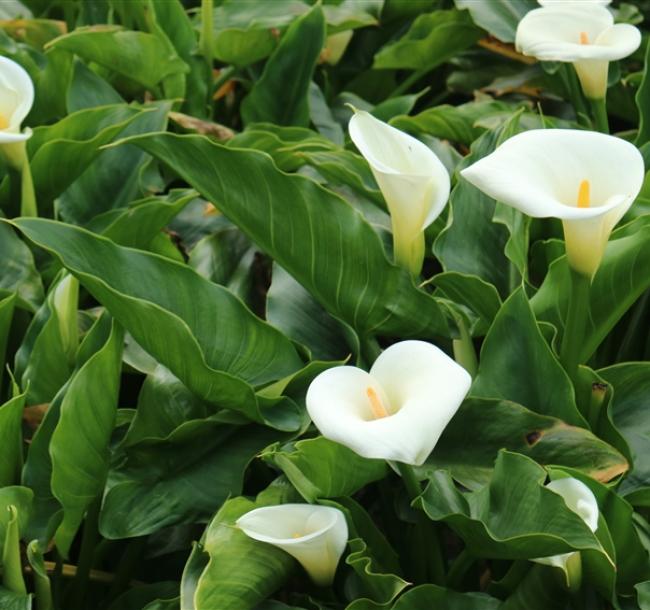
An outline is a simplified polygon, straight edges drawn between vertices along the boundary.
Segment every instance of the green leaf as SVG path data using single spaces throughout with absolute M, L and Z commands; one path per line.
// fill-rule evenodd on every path
M 533 0 L 491 0 L 489 4 L 467 0 L 455 0 L 455 6 L 459 9 L 467 9 L 475 23 L 497 38 L 504 42 L 514 42 L 516 29 L 519 22 L 528 11 L 540 6 Z
M 29 488 L 20 486 L 9 486 L 0 488 L 0 552 L 5 546 L 5 542 L 9 525 L 13 518 L 9 507 L 14 506 L 17 517 L 17 528 L 20 533 L 24 532 L 30 517 L 33 498 L 34 494 Z
M 443 433 L 432 454 L 427 460 L 423 470 L 445 469 L 468 489 L 475 489 L 488 483 L 492 475 L 495 459 L 502 448 L 528 456 L 540 464 L 566 466 L 577 469 L 599 480 L 608 481 L 628 469 L 627 461 L 618 451 L 585 429 L 569 425 L 558 419 L 537 414 L 513 402 L 468 398 L 462 405 Z
M 27 591 L 22 572 L 20 545 L 20 536 L 18 514 L 18 510 L 16 506 L 12 504 L 5 508 L 9 515 L 5 526 L 4 539 L 4 546 L 2 556 L 2 581 L 4 586 L 9 590 L 21 595 L 26 595 Z
M 526 559 L 569 552 L 573 550 L 591 550 L 605 554 L 600 543 L 581 518 L 569 509 L 561 497 L 543 486 L 546 476 L 544 469 L 528 458 L 515 453 L 501 451 L 496 462 L 493 476 L 490 483 L 477 491 L 462 493 L 456 489 L 448 473 L 439 470 L 431 476 L 427 487 L 417 503 L 432 520 L 446 522 L 465 542 L 469 550 L 477 557 L 512 559 Z
M 15 231 L 8 225 L 0 222 L 0 259 L 5 263 L 0 274 L 0 290 L 16 292 L 17 296 L 17 305 L 33 312 L 38 308 L 44 297 L 42 280 L 35 267 L 34 258 L 32 253 L 26 244 L 22 242 Z
M 6 362 L 6 353 L 14 312 L 16 300 L 16 292 L 6 292 L 0 288 L 0 363 Z M 0 372 L 0 391 L 2 388 L 3 375 Z M 3 479 L 0 474 L 0 481 Z M 0 487 L 3 484 L 0 482 Z
M 43 219 L 23 219 L 13 221 L 30 239 L 56 256 L 131 334 L 142 347 L 168 368 L 192 390 L 207 400 L 215 402 L 223 407 L 238 410 L 257 421 L 266 421 L 275 417 L 275 425 L 290 427 L 296 425 L 293 416 L 288 422 L 284 413 L 267 412 L 268 417 L 263 414 L 249 383 L 262 384 L 282 377 L 300 368 L 302 364 L 291 343 L 278 332 L 257 318 L 225 289 L 205 280 L 188 267 L 141 251 L 124 248 L 82 229 Z M 242 350 L 242 337 L 246 337 L 246 348 Z
M 236 498 L 226 502 L 212 520 L 205 533 L 201 550 L 208 554 L 209 560 L 193 587 L 185 587 L 188 583 L 182 584 L 182 607 L 190 609 L 218 608 L 222 610 L 250 610 L 280 587 L 296 565 L 295 560 L 285 552 L 273 546 L 253 540 L 233 525 L 235 521 L 245 513 L 256 508 L 256 504 L 243 498 Z
M 348 606 L 345 610 L 381 610 L 390 608 L 390 610 L 429 610 L 436 608 L 447 610 L 499 610 L 501 606 L 501 601 L 481 593 L 461 593 L 433 585 L 427 584 L 418 586 L 406 592 L 393 604 L 389 606 L 372 603 L 366 600 L 356 600 Z
M 25 401 L 25 393 L 19 393 L 0 406 L 0 437 L 2 441 L 0 445 L 0 488 L 19 482 L 23 461 L 23 449 L 22 418 Z
M 73 113 L 80 110 L 101 106 L 123 103 L 124 101 L 117 91 L 105 80 L 95 72 L 88 67 L 81 60 L 77 59 L 73 65 L 73 71 L 70 85 L 68 89 L 66 103 L 68 113 Z
M 594 278 L 590 288 L 590 309 L 586 323 L 586 331 L 580 355 L 580 362 L 586 362 L 624 314 L 650 285 L 650 278 L 645 261 L 650 257 L 650 216 L 646 215 L 638 218 L 614 232 L 606 249 L 604 259 Z M 558 345 L 564 329 L 565 314 L 568 307 L 570 276 L 565 256 L 551 263 L 549 272 L 536 295 L 530 301 L 538 319 L 550 322 L 558 329 Z
M 408 273 L 388 261 L 379 238 L 367 222 L 342 199 L 305 177 L 281 173 L 265 155 L 256 152 L 226 148 L 199 136 L 177 136 L 160 134 L 130 140 L 172 167 L 280 264 L 334 316 L 346 322 L 362 335 L 378 332 L 401 336 L 447 334 L 447 322 L 435 300 L 414 286 Z M 202 158 L 202 164 L 197 167 L 196 158 Z
M 473 23 L 468 12 L 453 10 L 440 10 L 417 17 L 406 34 L 398 40 L 382 48 L 375 56 L 373 69 L 411 69 L 428 71 L 445 62 L 471 46 L 481 37 L 482 33 Z
M 217 417 L 191 420 L 181 424 L 163 436 L 152 429 L 150 437 L 141 440 L 126 448 L 124 458 L 118 468 L 112 470 L 100 517 L 100 532 L 108 539 L 126 538 L 146 535 L 168 526 L 205 520 L 231 495 L 241 492 L 246 467 L 259 451 L 278 438 L 278 432 L 262 426 L 239 426 L 222 423 Z
M 387 464 L 382 460 L 369 460 L 359 456 L 349 449 L 322 436 L 312 439 L 303 440 L 283 446 L 277 443 L 266 450 L 261 457 L 281 470 L 301 494 L 309 502 L 313 502 L 320 498 L 331 498 L 351 495 L 366 485 L 387 475 Z
M 52 459 L 52 491 L 63 507 L 63 520 L 55 533 L 56 545 L 60 552 L 67 557 L 73 540 L 87 509 L 103 491 L 108 470 L 109 454 L 109 444 L 115 421 L 120 380 L 123 331 L 113 321 L 109 336 L 104 345 L 76 372 L 69 385 L 60 408 L 60 417 L 50 443 L 50 452 Z M 102 332 L 107 321 L 99 319 L 96 332 Z
M 642 146 L 650 141 L 650 50 L 650 46 L 647 46 L 644 65 L 643 78 L 636 94 L 635 99 L 639 114 L 639 126 L 635 141 L 637 148 Z
M 127 77 L 148 89 L 152 90 L 164 79 L 172 75 L 189 71 L 187 65 L 158 37 L 148 33 L 124 30 L 118 26 L 106 25 L 97 25 L 90 27 L 81 27 L 50 42 L 46 47 L 62 49 L 80 56 L 85 60 L 94 62 L 110 70 Z
M 261 76 L 242 103 L 241 112 L 245 124 L 264 121 L 268 121 L 284 125 L 308 126 L 310 118 L 308 96 L 311 78 L 325 39 L 325 23 L 322 7 L 318 3 L 313 9 L 293 22 L 282 38 L 277 48 L 269 59 Z
M 539 414 L 558 418 L 571 425 L 586 426 L 585 422 L 576 405 L 574 391 L 570 380 L 541 333 L 523 289 L 518 289 L 504 303 L 486 337 L 481 350 L 479 372 L 470 391 L 471 396 L 512 400 Z
M 447 104 L 426 109 L 414 116 L 398 116 L 389 121 L 394 127 L 411 133 L 420 134 L 424 133 L 438 138 L 451 140 L 468 146 L 485 132 L 485 127 L 476 123 L 481 119 L 494 116 L 510 116 L 518 109 L 510 104 L 493 100 L 475 101 L 456 106 L 452 106 Z
M 0 586 L 0 606 L 5 610 L 32 610 L 32 596 L 15 593 Z

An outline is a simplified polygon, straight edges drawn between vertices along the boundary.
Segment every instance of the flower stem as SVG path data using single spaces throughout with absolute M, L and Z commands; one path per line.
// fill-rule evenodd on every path
M 600 99 L 592 99 L 591 104 L 595 127 L 599 131 L 606 134 L 609 134 L 609 124 L 605 97 Z
M 21 216 L 37 217 L 38 213 L 35 193 L 29 160 L 25 158 L 21 171 Z
M 571 286 L 568 310 L 560 351 L 560 359 L 568 375 L 575 384 L 580 360 L 580 351 L 582 346 L 587 320 L 589 316 L 589 293 L 591 278 L 572 269 L 570 270 Z
M 98 522 L 101 505 L 101 496 L 93 501 L 87 512 L 84 524 L 81 544 L 76 575 L 73 584 L 73 589 L 71 593 L 72 608 L 79 609 L 84 608 L 84 600 L 88 581 L 93 563 L 93 556 L 96 543 L 99 536 L 98 527 Z
M 213 0 L 202 0 L 201 5 L 201 19 L 202 23 L 201 27 L 200 44 L 201 52 L 207 62 L 210 74 L 210 76 L 212 71 L 213 43 Z
M 393 90 L 389 96 L 391 98 L 399 96 L 403 94 L 407 91 L 418 81 L 431 69 L 426 68 L 420 70 L 414 71 L 411 75 L 406 78 Z
M 418 547 L 423 552 L 419 557 L 430 581 L 435 584 L 444 585 L 445 581 L 445 565 L 439 538 L 435 523 L 428 519 L 424 512 L 418 510 L 417 517 L 416 530 L 418 539 L 421 543 Z M 395 464 L 399 472 L 409 497 L 411 503 L 422 494 L 422 489 L 419 481 L 412 467 L 407 464 L 396 462 Z

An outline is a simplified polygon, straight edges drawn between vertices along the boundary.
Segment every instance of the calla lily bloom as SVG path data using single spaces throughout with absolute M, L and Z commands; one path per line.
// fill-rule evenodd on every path
M 323 372 L 314 379 L 307 392 L 306 401 L 308 412 L 319 431 L 326 437 L 348 447 L 363 457 L 391 460 L 411 465 L 421 465 L 432 451 L 443 431 L 459 407 L 471 385 L 471 377 L 464 369 L 436 347 L 426 342 L 412 340 L 393 344 L 381 354 L 368 372 L 352 366 L 334 367 Z
M 568 508 L 582 518 L 592 532 L 596 531 L 598 527 L 599 509 L 597 501 L 592 491 L 584 483 L 574 478 L 570 477 L 552 481 L 545 486 L 547 488 L 561 496 L 564 500 Z M 571 552 L 565 554 L 533 559 L 532 561 L 542 564 L 562 568 L 566 573 L 567 569 L 567 563 L 576 552 Z
M 542 61 L 557 61 L 573 63 L 586 96 L 591 99 L 600 100 L 605 98 L 607 88 L 608 62 L 621 59 L 631 54 L 641 45 L 641 34 L 637 28 L 629 24 L 615 24 L 611 13 L 602 3 L 582 1 L 565 3 L 559 2 L 545 3 L 543 7 L 529 11 L 518 24 L 515 43 L 517 50 L 525 55 L 533 56 Z
M 3 148 L 7 145 L 26 141 L 31 135 L 31 129 L 21 133 L 21 124 L 32 108 L 34 97 L 34 89 L 32 81 L 27 72 L 17 63 L 5 57 L 0 57 L 0 144 Z
M 595 132 L 575 130 L 545 129 L 526 131 L 507 140 L 492 153 L 462 171 L 462 176 L 490 197 L 516 208 L 529 216 L 538 218 L 555 217 L 563 221 L 568 262 L 576 272 L 591 278 L 599 266 L 611 231 L 633 203 L 641 188 L 644 178 L 644 165 L 642 156 L 635 146 L 619 138 Z
M 305 569 L 313 581 L 320 586 L 327 586 L 333 581 L 337 566 L 348 540 L 348 530 L 345 518 L 341 511 L 332 507 L 304 504 L 286 504 L 255 509 L 245 514 L 237 520 L 237 526 L 252 539 L 270 544 L 283 550 L 293 556 Z
M 538 4 L 544 7 L 563 6 L 570 6 L 583 7 L 591 5 L 598 5 L 602 6 L 609 5 L 612 0 L 538 0 Z
M 424 256 L 424 231 L 441 213 L 449 197 L 450 187 L 450 178 L 445 166 L 426 145 L 409 135 L 377 119 L 366 111 L 356 111 L 349 123 L 349 130 L 352 140 L 368 162 L 385 199 L 391 216 L 394 245 L 394 258 L 397 263 L 407 268 L 415 275 L 419 274 Z

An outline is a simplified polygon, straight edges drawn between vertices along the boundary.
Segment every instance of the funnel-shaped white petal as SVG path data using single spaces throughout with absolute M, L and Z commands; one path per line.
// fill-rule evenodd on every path
M 341 511 L 332 507 L 304 504 L 286 504 L 260 508 L 250 511 L 238 519 L 237 524 L 250 538 L 276 546 L 293 556 L 305 569 L 313 581 L 320 586 L 326 586 L 332 583 L 340 557 L 346 546 L 348 538 L 348 530 L 345 518 Z
M 641 34 L 637 28 L 628 24 L 614 24 L 612 14 L 602 4 L 585 0 L 581 3 L 577 2 L 559 2 L 547 3 L 541 8 L 528 12 L 518 24 L 516 35 L 516 48 L 523 54 L 535 57 L 540 60 L 570 62 L 574 64 L 585 93 L 589 98 L 600 99 L 606 97 L 608 65 L 610 61 L 618 60 L 631 54 L 638 48 L 641 42 Z
M 433 449 L 443 431 L 455 413 L 469 390 L 471 378 L 467 372 L 437 347 L 423 341 L 404 341 L 391 346 L 380 355 L 368 373 L 356 367 L 346 366 L 332 368 L 320 374 L 311 384 L 306 397 L 307 409 L 315 425 L 324 436 L 348 447 L 363 457 L 391 460 L 413 465 L 421 465 Z
M 544 7 L 571 6 L 581 8 L 588 7 L 591 5 L 596 5 L 605 6 L 610 4 L 612 0 L 538 0 L 538 4 Z
M 462 176 L 490 197 L 512 206 L 533 217 L 555 217 L 563 220 L 568 260 L 572 267 L 585 275 L 591 276 L 599 266 L 610 232 L 632 204 L 639 192 L 644 180 L 644 165 L 642 156 L 635 146 L 619 138 L 595 132 L 572 130 L 547 129 L 527 131 L 510 138 L 492 153 L 462 171 Z M 580 189 L 587 182 L 588 196 L 587 206 L 578 208 Z
M 450 179 L 447 170 L 435 154 L 422 142 L 363 111 L 356 111 L 349 123 L 350 137 L 368 162 L 387 203 L 392 222 L 396 262 L 418 273 L 420 269 L 424 252 L 423 230 L 441 214 L 448 199 L 450 190 Z
M 552 481 L 546 485 L 547 488 L 561 496 L 569 509 L 580 516 L 592 532 L 596 531 L 598 527 L 599 509 L 597 501 L 592 491 L 583 483 L 574 478 L 570 477 Z M 568 553 L 564 554 L 534 559 L 532 561 L 543 564 L 558 567 L 567 570 L 567 563 L 574 553 Z
M 31 79 L 26 71 L 17 63 L 5 57 L 0 57 L 0 144 L 8 144 L 23 141 L 29 138 L 31 134 L 29 130 L 24 133 L 20 132 L 21 124 L 31 109 L 34 99 L 34 88 Z

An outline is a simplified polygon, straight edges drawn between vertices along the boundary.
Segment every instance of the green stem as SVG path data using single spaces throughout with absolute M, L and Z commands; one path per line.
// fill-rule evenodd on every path
M 478 371 L 478 362 L 473 342 L 464 317 L 460 314 L 456 319 L 460 335 L 460 339 L 454 339 L 452 343 L 455 361 L 459 364 L 474 378 Z
M 417 548 L 420 552 L 418 558 L 426 572 L 429 580 L 435 584 L 445 585 L 445 566 L 439 538 L 435 523 L 430 520 L 424 512 L 418 510 L 416 528 L 417 538 L 420 543 Z M 421 485 L 412 467 L 407 464 L 396 462 L 395 464 L 400 474 L 411 503 L 422 494 Z
M 595 434 L 598 431 L 600 416 L 602 408 L 607 396 L 608 384 L 597 382 L 592 384 L 591 393 L 588 410 L 588 421 L 591 429 Z
M 596 129 L 602 133 L 609 134 L 609 124 L 606 103 L 606 98 L 600 99 L 592 99 L 591 102 L 592 112 Z
M 455 559 L 451 566 L 447 576 L 447 582 L 448 588 L 455 589 L 459 589 L 469 568 L 473 565 L 476 559 L 473 554 L 469 552 L 466 547 Z
M 591 279 L 571 268 L 570 272 L 571 280 L 571 288 L 568 311 L 560 351 L 560 359 L 568 375 L 575 384 L 580 360 L 580 355 L 586 327 L 586 322 L 589 316 L 589 294 Z
M 210 74 L 212 73 L 213 41 L 213 30 L 214 26 L 213 21 L 213 0 L 202 0 L 201 7 L 201 21 L 202 23 L 200 39 L 200 44 L 201 52 L 207 62 Z
M 418 81 L 425 75 L 429 72 L 430 68 L 425 68 L 414 72 L 408 77 L 402 81 L 402 83 L 395 88 L 389 96 L 391 98 L 401 95 L 407 91 Z
M 98 522 L 101 505 L 101 495 L 91 504 L 87 512 L 84 524 L 80 551 L 78 561 L 77 571 L 72 587 L 71 599 L 72 603 L 70 607 L 79 610 L 84 610 L 84 600 L 91 570 L 92 569 L 94 552 L 97 541 L 99 537 L 98 526 Z
M 29 160 L 25 158 L 21 171 L 21 216 L 38 217 L 38 212 L 36 198 Z

